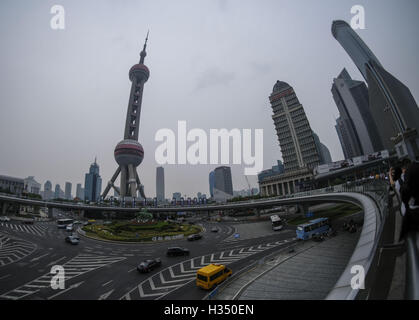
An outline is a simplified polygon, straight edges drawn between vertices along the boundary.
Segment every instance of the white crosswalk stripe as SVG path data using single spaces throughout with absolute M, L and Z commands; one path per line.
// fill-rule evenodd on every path
M 1 223 L 0 226 L 4 227 L 21 232 L 24 232 L 39 236 L 45 236 L 46 231 L 49 227 L 50 224 L 51 226 L 51 222 L 40 222 L 33 225 L 23 225 L 11 223 Z
M 65 273 L 65 280 L 67 281 L 90 271 L 127 259 L 124 257 L 103 256 L 97 255 L 80 254 L 64 264 L 63 265 Z M 24 298 L 37 292 L 42 289 L 50 287 L 50 285 L 53 274 L 48 273 L 44 275 L 2 295 L 0 297 L 1 298 L 16 300 Z
M 284 240 L 271 243 L 263 244 L 256 246 L 242 248 L 238 249 L 228 250 L 203 256 L 193 258 L 168 267 L 146 279 L 137 286 L 125 294 L 120 298 L 121 300 L 144 299 L 151 298 L 158 299 L 178 288 L 192 281 L 196 278 L 196 271 L 201 268 L 211 263 L 220 263 L 227 265 L 249 256 L 286 243 Z
M 13 263 L 27 256 L 33 252 L 37 247 L 36 245 L 27 241 L 6 235 L 0 233 L 0 267 L 4 266 L 8 264 Z

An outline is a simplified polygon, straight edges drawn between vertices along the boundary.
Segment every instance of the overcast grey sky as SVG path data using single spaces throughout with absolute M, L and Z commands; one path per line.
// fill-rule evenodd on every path
M 0 174 L 22 177 L 33 175 L 42 185 L 47 179 L 64 187 L 65 180 L 73 183 L 73 195 L 77 183 L 84 183 L 84 175 L 97 155 L 104 187 L 117 167 L 112 152 L 116 144 L 122 139 L 130 86 L 128 71 L 137 62 L 148 28 L 150 33 L 145 62 L 151 74 L 144 91 L 139 140 L 145 151 L 145 158 L 138 170 L 148 196 L 155 197 L 156 162 L 154 152 L 159 143 L 154 141 L 155 132 L 161 128 L 170 128 L 177 132 L 177 120 L 186 120 L 189 129 L 234 128 L 264 129 L 264 168 L 270 168 L 281 156 L 268 98 L 277 79 L 288 82 L 294 89 L 307 114 L 311 127 L 330 150 L 333 160 L 343 159 L 343 155 L 334 126 L 338 112 L 330 92 L 332 80 L 345 67 L 354 79 L 361 80 L 361 75 L 343 49 L 331 34 L 332 20 L 340 19 L 350 22 L 352 5 L 364 5 L 366 13 L 366 30 L 356 30 L 388 71 L 409 87 L 415 99 L 419 101 L 419 39 L 417 35 L 419 23 L 419 2 L 415 0 L 317 0 L 262 0 L 258 1 L 242 0 L 120 0 L 53 0 L 1 0 L 0 6 Z M 199 192 L 208 194 L 208 174 L 216 165 L 165 165 L 166 197 L 177 191 L 194 197 Z M 66 30 L 50 29 L 51 7 L 56 4 L 64 6 L 66 15 Z M 234 190 L 247 188 L 242 166 L 235 164 L 232 168 Z M 249 177 L 252 186 L 257 186 L 257 176 Z

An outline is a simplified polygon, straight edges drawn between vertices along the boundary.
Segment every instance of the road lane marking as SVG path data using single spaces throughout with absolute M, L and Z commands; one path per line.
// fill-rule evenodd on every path
M 115 289 L 112 289 L 112 290 L 108 292 L 101 295 L 98 300 L 105 300 L 112 294 Z
M 50 254 L 48 253 L 45 254 L 40 256 L 32 259 L 32 260 L 29 261 L 32 262 L 33 262 L 38 260 Z
M 7 275 L 0 277 L 0 280 L 2 280 L 10 276 L 12 274 L 7 274 Z
M 54 295 L 47 298 L 49 300 L 50 300 L 70 290 L 74 289 L 78 287 L 82 284 L 84 283 L 84 281 L 80 281 L 82 282 L 77 283 L 73 285 L 72 285 L 66 289 L 63 290 Z
M 114 281 L 112 280 L 111 280 L 103 284 L 101 285 L 104 286 L 105 286 Z
M 66 256 L 63 257 L 48 264 L 47 266 L 55 265 L 60 261 L 66 258 Z

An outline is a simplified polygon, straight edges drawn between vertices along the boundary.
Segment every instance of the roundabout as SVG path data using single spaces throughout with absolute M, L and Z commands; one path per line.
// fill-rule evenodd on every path
M 195 225 L 185 224 L 169 221 L 153 221 L 139 222 L 135 221 L 123 222 L 113 222 L 107 225 L 101 224 L 94 224 L 85 226 L 81 228 L 82 232 L 84 236 L 100 240 L 123 242 L 144 242 L 181 239 L 193 234 L 199 233 L 203 231 L 202 227 Z

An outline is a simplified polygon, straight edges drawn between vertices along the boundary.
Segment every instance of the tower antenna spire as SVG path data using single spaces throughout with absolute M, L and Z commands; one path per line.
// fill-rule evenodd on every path
M 141 57 L 140 62 L 142 64 L 144 63 L 144 59 L 146 55 L 146 49 L 149 33 L 149 29 L 147 33 L 147 34 L 143 48 L 143 49 L 140 54 Z

